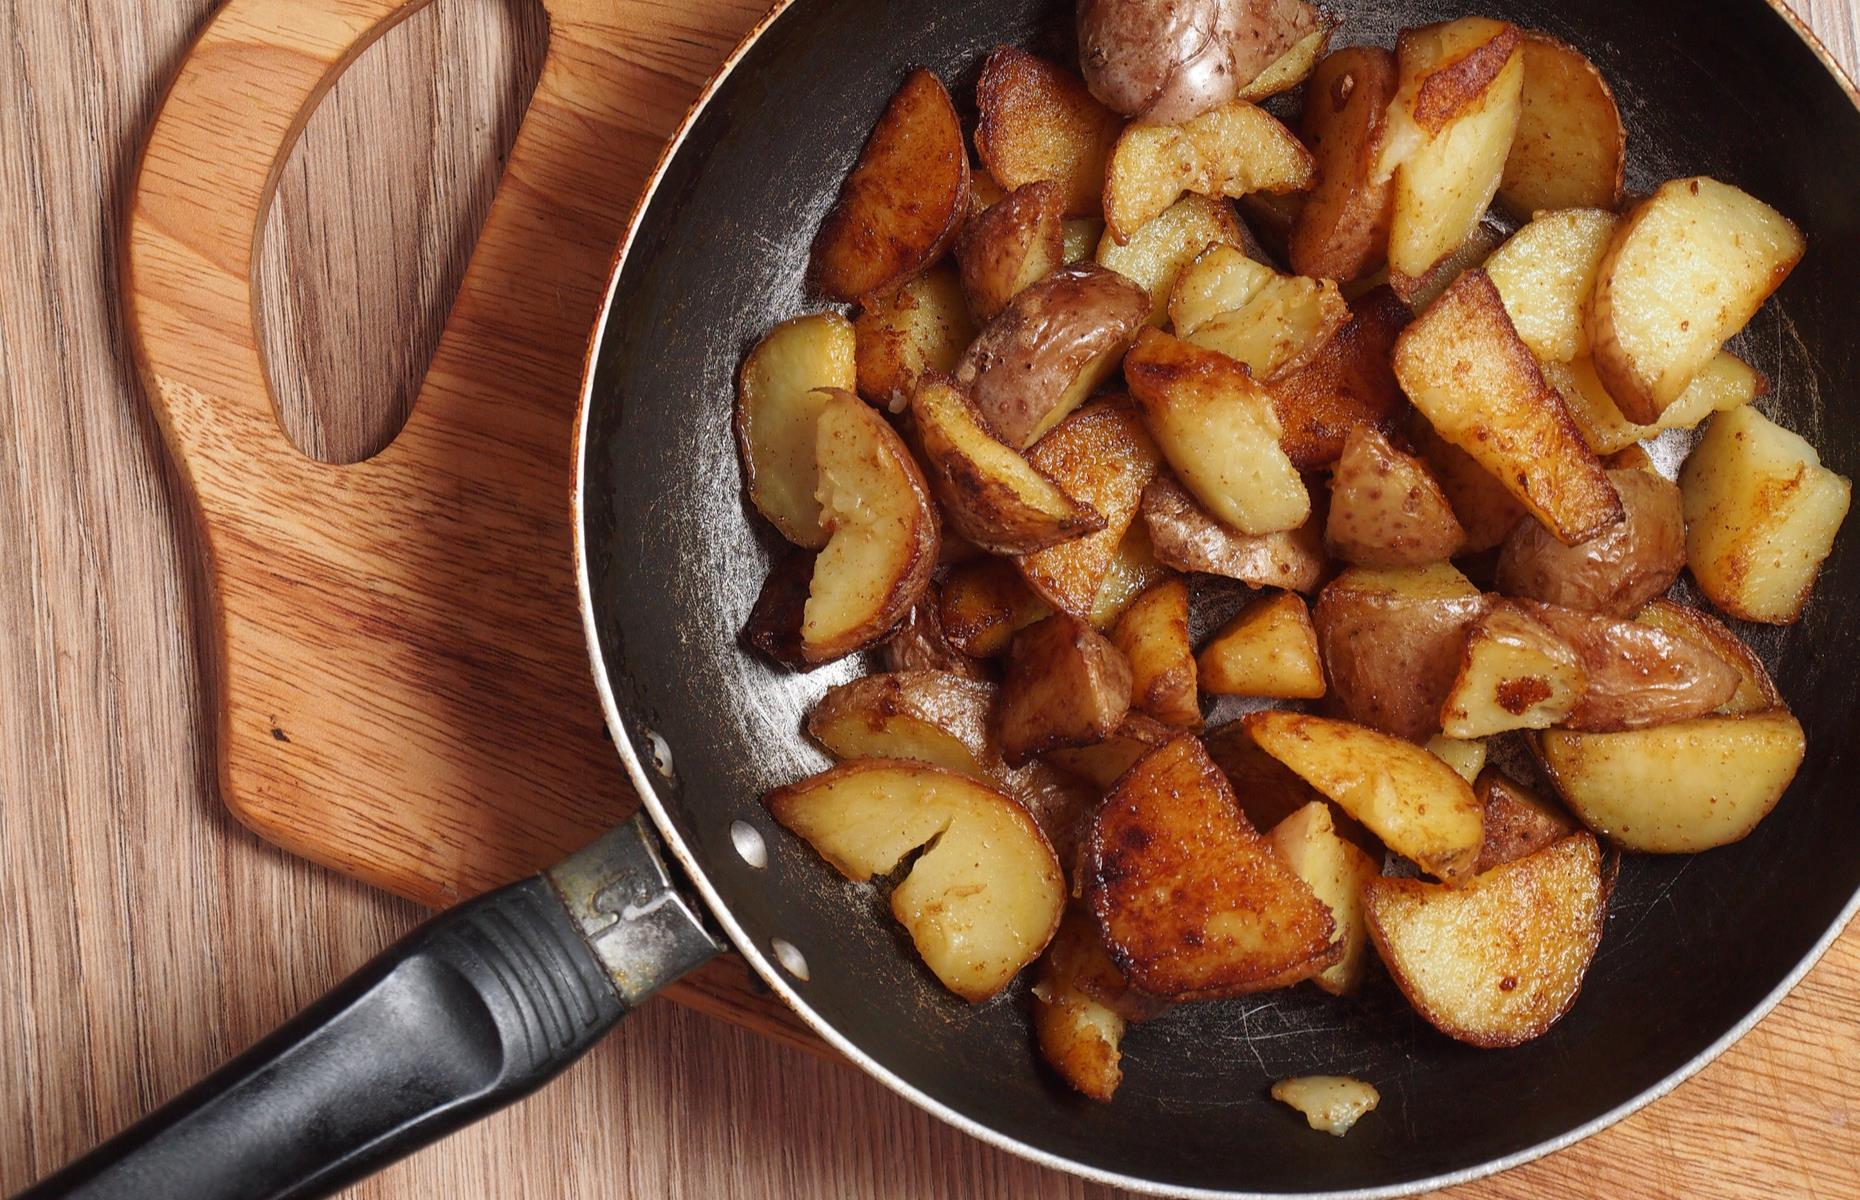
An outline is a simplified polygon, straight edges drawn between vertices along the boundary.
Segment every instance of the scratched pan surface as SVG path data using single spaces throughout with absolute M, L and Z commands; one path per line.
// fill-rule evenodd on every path
M 598 343 L 585 416 L 581 517 L 590 621 L 621 742 L 678 850 L 755 966 L 808 1018 L 873 1072 L 973 1132 L 1068 1168 L 1148 1189 L 1284 1194 L 1415 1187 L 1500 1167 L 1579 1136 L 1675 1083 L 1758 1017 L 1832 936 L 1860 885 L 1860 829 L 1851 800 L 1860 557 L 1850 538 L 1829 564 L 1807 623 L 1788 631 L 1749 631 L 1809 732 L 1809 758 L 1781 808 L 1746 843 L 1694 858 L 1628 860 L 1598 957 L 1576 1008 L 1549 1036 L 1515 1051 L 1477 1052 L 1432 1033 L 1379 974 L 1352 1003 L 1308 989 L 1183 1008 L 1128 1035 L 1124 1086 L 1106 1107 L 1076 1099 L 1039 1064 L 1030 1041 L 1025 983 L 977 1009 L 944 993 L 917 962 L 874 889 L 845 883 L 764 816 L 757 795 L 825 765 L 798 731 L 811 700 L 862 668 L 846 663 L 805 676 L 782 673 L 741 652 L 736 639 L 776 542 L 746 511 L 728 425 L 734 371 L 747 348 L 778 319 L 821 306 L 802 286 L 809 239 L 884 102 L 912 65 L 931 66 L 966 103 L 982 56 L 1003 41 L 1070 59 L 1067 6 L 1028 0 L 795 0 L 752 44 L 691 125 L 642 214 Z M 1630 133 L 1632 190 L 1678 174 L 1709 173 L 1750 188 L 1804 226 L 1810 255 L 1739 347 L 1777 383 L 1764 408 L 1813 440 L 1835 470 L 1860 474 L 1851 396 L 1860 306 L 1845 274 L 1860 256 L 1860 118 L 1845 92 L 1783 18 L 1762 2 L 1492 1 L 1472 8 L 1562 36 L 1591 53 L 1616 88 Z M 1380 1087 L 1382 1107 L 1342 1142 L 1314 1134 L 1264 1094 L 1273 1079 L 1308 1072 L 1353 1073 Z M 1398 27 L 1467 13 L 1460 3 L 1342 4 L 1342 41 L 1391 43 Z M 735 820 L 764 831 L 771 851 L 766 870 L 749 867 L 731 847 Z M 785 975 L 768 952 L 775 937 L 801 949 L 811 978 Z M 652 769 L 654 735 L 670 750 L 669 773 Z

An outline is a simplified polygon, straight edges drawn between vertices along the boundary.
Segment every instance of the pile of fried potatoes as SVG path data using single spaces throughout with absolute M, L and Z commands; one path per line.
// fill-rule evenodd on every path
M 833 307 L 783 322 L 743 364 L 734 422 L 749 500 L 794 547 L 771 571 L 744 634 L 769 659 L 802 670 L 868 650 L 878 670 L 827 691 L 806 730 L 840 765 L 765 796 L 767 810 L 852 880 L 880 880 L 926 967 L 958 997 L 983 1002 L 1035 964 L 1034 1024 L 1041 1053 L 1080 1093 L 1112 1097 L 1126 1028 L 1178 1004 L 1309 984 L 1348 997 L 1377 959 L 1420 1015 L 1452 1039 L 1506 1047 L 1543 1035 L 1572 1005 L 1601 936 L 1620 852 L 1692 853 L 1743 839 L 1778 803 L 1804 756 L 1804 733 L 1754 653 L 1719 619 L 1665 597 L 1683 569 L 1723 615 L 1773 625 L 1797 621 L 1848 508 L 1850 485 L 1756 407 L 1768 381 L 1725 346 L 1791 272 L 1806 244 L 1790 220 L 1738 188 L 1703 177 L 1624 195 L 1626 137 L 1608 83 L 1577 48 L 1476 16 L 1402 32 L 1395 49 L 1330 46 L 1338 23 L 1307 3 L 1084 1 L 1078 12 L 1082 74 L 1006 46 L 982 65 L 971 132 L 936 75 L 914 71 L 886 107 L 814 243 L 811 282 Z M 1191 632 L 1215 577 L 1255 589 L 1252 601 L 1197 648 Z M 1659 474 L 1641 442 L 1703 425 L 1676 482 Z M 1245 697 L 1238 720 L 1206 729 L 1211 697 Z M 1186 12 L 1217 33 L 1186 39 Z

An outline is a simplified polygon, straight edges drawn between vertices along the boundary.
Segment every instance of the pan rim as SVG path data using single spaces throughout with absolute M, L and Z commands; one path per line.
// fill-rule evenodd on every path
M 1080 1178 L 1150 1196 L 1205 1200 L 1391 1200 L 1474 1182 L 1554 1154 L 1604 1130 L 1666 1096 L 1703 1070 L 1771 1013 L 1820 960 L 1860 912 L 1860 888 L 1798 963 L 1739 1021 L 1662 1080 L 1585 1123 L 1519 1151 L 1457 1170 L 1390 1185 L 1319 1192 L 1265 1192 L 1178 1186 L 1092 1166 L 1020 1140 L 948 1106 L 878 1062 L 816 1012 L 783 971 L 740 924 L 672 820 L 654 785 L 654 774 L 639 758 L 612 690 L 601 644 L 588 561 L 585 515 L 588 437 L 595 369 L 624 270 L 645 217 L 668 170 L 710 102 L 755 44 L 794 7 L 798 0 L 778 0 L 742 38 L 702 88 L 657 159 L 628 218 L 624 234 L 610 262 L 607 286 L 586 346 L 572 437 L 571 525 L 576 588 L 591 673 L 609 732 L 629 779 L 658 832 L 739 954 L 771 989 L 819 1037 L 870 1076 L 929 1114 L 969 1135 L 1030 1162 Z M 1856 109 L 1860 111 L 1860 88 L 1815 32 L 1782 0 L 1764 0 L 1833 78 Z

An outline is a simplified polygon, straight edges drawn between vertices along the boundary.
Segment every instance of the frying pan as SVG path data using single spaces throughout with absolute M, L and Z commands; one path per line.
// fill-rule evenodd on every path
M 1742 844 L 1698 856 L 1629 860 L 1580 1003 L 1547 1037 L 1511 1051 L 1478 1052 L 1433 1033 L 1379 976 L 1350 1004 L 1304 989 L 1178 1009 L 1126 1038 L 1126 1082 L 1108 1106 L 1079 1100 L 1038 1063 L 1027 1028 L 1025 984 L 978 1008 L 952 998 L 921 968 L 872 887 L 846 883 L 766 818 L 756 797 L 824 764 L 798 733 L 809 702 L 859 665 L 790 675 L 743 651 L 736 636 L 778 544 L 745 510 L 727 422 L 735 370 L 745 349 L 779 318 L 819 305 L 803 287 L 808 241 L 878 113 L 909 65 L 932 67 L 964 97 L 987 50 L 1004 41 L 1069 58 L 1069 5 L 1050 0 L 944 0 L 930 8 L 878 0 L 790 0 L 740 47 L 668 150 L 621 252 L 584 385 L 575 498 L 581 596 L 595 673 L 615 743 L 648 812 L 553 870 L 437 916 L 289 1024 L 174 1102 L 25 1195 L 245 1197 L 321 1195 L 544 1083 L 657 987 L 729 943 L 831 1044 L 900 1093 L 977 1136 L 1052 1166 L 1144 1191 L 1217 1195 L 1399 1195 L 1463 1181 L 1566 1146 L 1668 1091 L 1753 1025 L 1812 964 L 1856 909 L 1860 835 L 1844 780 L 1857 730 L 1852 694 L 1860 556 L 1837 547 L 1805 622 L 1791 629 L 1746 629 L 1808 731 L 1809 756 L 1780 810 Z M 1860 436 L 1837 413 L 1860 343 L 1860 312 L 1843 273 L 1860 254 L 1860 117 L 1845 79 L 1785 10 L 1757 1 L 1492 0 L 1472 8 L 1561 36 L 1588 51 L 1615 86 L 1631 137 L 1630 190 L 1679 174 L 1708 173 L 1745 186 L 1803 225 L 1810 256 L 1736 346 L 1774 381 L 1766 408 L 1816 444 L 1836 471 L 1860 473 Z M 1263 1093 L 1273 1079 L 1312 1072 L 1351 1073 L 1378 1085 L 1382 1107 L 1341 1142 L 1316 1136 Z M 1346 2 L 1340 42 L 1390 43 L 1399 27 L 1463 14 L 1464 2 Z M 1670 439 L 1658 456 L 1670 466 L 1684 442 Z

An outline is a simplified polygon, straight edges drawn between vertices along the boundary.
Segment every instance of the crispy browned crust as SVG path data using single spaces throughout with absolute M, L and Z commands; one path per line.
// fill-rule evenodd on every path
M 1334 51 L 1319 64 L 1308 83 L 1301 132 L 1316 161 L 1318 180 L 1298 214 L 1285 244 L 1293 272 L 1307 277 L 1354 280 L 1372 273 L 1385 261 L 1393 201 L 1393 182 L 1373 182 L 1388 106 L 1399 86 L 1396 57 L 1385 49 L 1364 46 Z
M 988 681 L 993 677 L 986 664 L 959 651 L 951 644 L 943 632 L 940 615 L 940 589 L 934 583 L 881 648 L 882 664 L 887 672 L 935 670 L 979 681 Z
M 1494 36 L 1456 59 L 1437 65 L 1424 80 L 1415 95 L 1412 112 L 1416 123 L 1430 134 L 1437 134 L 1450 121 L 1481 100 L 1517 49 L 1522 36 L 1516 27 L 1508 25 Z M 1398 57 L 1403 47 L 1419 30 L 1405 30 L 1397 37 Z
M 996 711 L 996 729 L 1002 751 L 1010 766 L 1022 766 L 1037 754 L 1062 747 L 1090 745 L 1110 736 L 1129 711 L 1133 678 L 1129 664 L 1111 642 L 1079 620 L 1057 613 L 1017 633 L 1012 644 Z
M 1390 364 L 1395 341 L 1411 319 L 1408 309 L 1390 289 L 1379 286 L 1352 303 L 1352 319 L 1303 366 L 1266 384 L 1282 427 L 1281 445 L 1300 471 L 1325 469 L 1335 462 L 1351 429 L 1365 424 L 1392 434 L 1408 404 Z
M 1018 187 L 997 203 L 968 218 L 955 242 L 954 253 L 964 290 L 976 319 L 986 322 L 1005 308 L 1016 292 L 1060 266 L 1064 255 L 1064 193 L 1056 182 L 1039 181 Z
M 802 653 L 801 628 L 816 554 L 810 551 L 790 547 L 771 566 L 741 634 L 742 641 L 777 664 L 801 671 L 811 671 L 822 663 L 809 661 Z
M 1526 857 L 1581 829 L 1579 823 L 1559 806 L 1512 779 L 1496 767 L 1486 767 L 1475 781 L 1475 792 L 1484 808 L 1485 840 L 1473 873 L 1480 874 L 1494 867 Z
M 1132 705 L 1158 720 L 1181 728 L 1200 729 L 1202 722 L 1196 663 L 1190 640 L 1188 585 L 1181 577 L 1171 577 L 1154 584 L 1135 599 L 1120 617 L 1110 639 L 1132 668 Z
M 1066 217 L 1101 217 L 1099 198 L 1109 152 L 1124 124 L 1121 118 L 1094 99 L 1082 80 L 1054 64 L 1013 47 L 1002 46 L 988 57 L 977 84 L 978 122 L 975 135 L 976 152 L 993 177 L 1008 191 L 1041 180 L 1056 180 L 1064 188 Z
M 1045 600 L 1033 592 L 1011 564 L 995 557 L 982 557 L 959 564 L 950 571 L 938 594 L 938 614 L 944 635 L 959 652 L 976 659 L 989 659 L 1006 653 L 1015 633 L 1048 615 L 1052 610 Z

